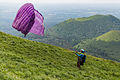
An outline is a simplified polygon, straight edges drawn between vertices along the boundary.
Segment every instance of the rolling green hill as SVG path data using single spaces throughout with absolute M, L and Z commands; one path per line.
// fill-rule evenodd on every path
M 73 51 L 68 50 L 58 47 L 46 44 L 28 40 L 24 40 L 24 39 L 0 32 L 0 80 L 82 80 L 119 80 L 120 78 L 120 63 L 109 60 L 101 59 L 103 58 L 98 58 L 88 55 L 87 56 L 86 64 L 80 69 L 79 70 L 76 66 L 77 57 L 73 54 Z
M 95 56 L 104 58 L 118 61 L 120 62 L 120 31 L 118 31 L 112 30 L 114 31 L 110 31 L 94 39 L 90 39 L 80 42 L 78 45 L 74 46 L 74 49 L 78 49 L 77 50 L 81 48 L 85 48 L 88 52 Z
M 96 38 L 97 40 L 108 41 L 120 41 L 120 31 L 118 30 L 119 31 L 114 30 L 107 32 L 107 33 L 100 36 Z
M 38 41 L 54 45 L 59 46 L 66 48 L 70 48 L 69 49 L 73 47 L 73 46 L 77 44 L 81 41 L 87 39 L 93 39 L 91 38 L 99 36 L 111 30 L 120 30 L 120 20 L 115 17 L 111 15 L 95 15 L 93 16 L 80 18 L 70 19 L 60 23 L 52 27 L 45 31 L 45 36 L 41 37 L 37 36 L 32 34 L 27 36 L 27 38 L 31 40 Z

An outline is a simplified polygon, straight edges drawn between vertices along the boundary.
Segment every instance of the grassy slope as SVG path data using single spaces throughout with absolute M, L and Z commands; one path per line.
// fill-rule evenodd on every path
M 109 32 L 100 36 L 96 38 L 97 40 L 108 41 L 120 41 L 120 31 L 112 30 L 114 31 L 109 31 Z
M 119 80 L 120 78 L 120 63 L 115 62 L 107 60 L 100 58 L 98 58 L 88 55 L 87 56 L 86 64 L 79 70 L 76 66 L 77 57 L 71 51 L 58 47 L 50 45 L 37 42 L 33 41 L 25 40 L 18 37 L 16 37 L 0 32 L 0 74 L 0 79 L 3 80 L 70 80 L 68 79 L 76 80 L 81 80 L 79 79 L 88 80 Z
M 102 34 L 103 34 L 109 31 L 110 30 L 115 30 L 113 29 L 120 30 L 120 20 L 115 17 L 111 15 L 95 15 L 93 16 L 81 18 L 70 19 L 60 23 L 52 27 L 47 30 L 46 31 L 45 36 L 41 37 L 33 35 L 27 35 L 28 39 L 42 42 L 55 45 L 67 48 L 71 48 L 75 45 L 77 44 L 82 40 L 88 39 L 99 36 Z
M 75 49 L 84 48 L 93 55 L 96 56 L 105 58 L 114 60 L 119 61 L 120 61 L 120 31 L 118 31 L 112 30 L 114 31 L 110 31 L 100 36 L 95 39 L 86 40 L 82 42 L 75 46 L 74 47 Z

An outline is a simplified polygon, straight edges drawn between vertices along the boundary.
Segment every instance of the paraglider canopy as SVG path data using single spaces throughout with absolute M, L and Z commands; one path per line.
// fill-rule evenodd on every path
M 40 13 L 35 9 L 34 8 L 33 4 L 29 3 L 24 4 L 20 9 L 19 9 L 15 18 L 13 22 L 12 27 L 19 31 L 21 31 L 25 36 L 30 32 L 38 35 L 42 35 L 43 37 L 44 33 L 44 28 L 43 21 L 44 19 L 41 13 Z

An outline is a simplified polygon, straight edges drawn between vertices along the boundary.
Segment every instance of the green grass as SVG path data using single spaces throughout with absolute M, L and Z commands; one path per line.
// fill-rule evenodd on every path
M 95 15 L 93 16 L 80 18 L 77 18 L 74 20 L 79 21 L 86 21 L 91 20 L 95 20 L 106 17 L 113 16 L 111 15 Z
M 96 38 L 98 40 L 107 41 L 111 42 L 109 41 L 120 41 L 120 31 L 118 30 L 114 30 L 110 31 L 107 33 L 100 36 Z
M 82 22 L 92 20 L 96 20 L 101 18 L 101 19 L 105 17 L 111 17 L 109 16 L 113 17 L 115 16 L 109 15 L 95 15 L 88 17 L 76 18 L 74 20 L 74 18 L 66 20 L 68 24 L 69 23 L 75 21 L 73 20 Z
M 68 50 L 58 47 L 46 44 L 28 40 L 25 40 L 21 38 L 12 36 L 11 35 L 0 32 L 0 80 L 119 80 L 120 78 L 120 63 L 109 60 L 101 59 L 103 58 L 98 58 L 88 55 L 87 56 L 86 64 L 80 69 L 79 70 L 76 66 L 77 58 L 73 53 L 73 51 Z

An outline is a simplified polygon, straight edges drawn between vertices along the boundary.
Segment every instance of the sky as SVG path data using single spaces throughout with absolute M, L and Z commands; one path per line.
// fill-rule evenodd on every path
M 60 3 L 58 4 L 63 3 L 85 3 L 90 4 L 88 3 L 92 4 L 96 3 L 94 4 L 98 3 L 100 3 L 104 4 L 102 3 L 107 4 L 105 3 L 110 4 L 108 3 L 112 4 L 110 3 L 115 4 L 113 3 L 118 4 L 120 3 L 120 0 L 0 0 L 0 3 L 23 3 L 27 2 L 36 3 L 48 3 L 52 4 L 53 2 L 55 4 Z

